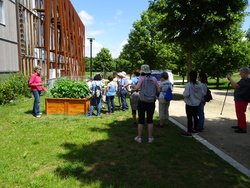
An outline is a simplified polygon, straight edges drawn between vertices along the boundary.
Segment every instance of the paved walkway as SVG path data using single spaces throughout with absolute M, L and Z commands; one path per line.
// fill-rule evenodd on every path
M 250 112 L 250 108 L 248 105 L 248 109 L 246 113 L 247 117 L 248 127 L 248 133 L 244 134 L 235 133 L 231 126 L 237 125 L 237 122 L 234 108 L 233 93 L 228 91 L 228 93 L 222 114 L 221 113 L 222 106 L 225 98 L 226 91 L 215 90 L 211 90 L 213 98 L 213 100 L 205 104 L 205 114 L 206 118 L 204 127 L 204 131 L 199 133 L 198 135 L 194 137 L 216 153 L 217 154 L 250 178 L 250 125 L 250 120 L 249 116 Z M 186 124 L 187 122 L 185 110 L 185 104 L 183 100 L 172 100 L 171 102 L 169 111 L 170 115 L 170 120 L 186 131 Z M 182 86 L 175 85 L 173 91 L 175 95 L 182 94 L 185 88 Z

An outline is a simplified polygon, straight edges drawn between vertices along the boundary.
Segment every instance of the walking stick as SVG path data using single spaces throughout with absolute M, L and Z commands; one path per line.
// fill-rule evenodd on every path
M 223 111 L 226 99 L 228 92 L 230 84 L 230 83 L 229 81 L 226 93 L 222 107 L 220 115 L 222 115 L 222 111 Z

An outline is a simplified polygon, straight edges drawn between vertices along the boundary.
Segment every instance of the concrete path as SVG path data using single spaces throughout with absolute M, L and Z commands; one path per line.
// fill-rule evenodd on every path
M 204 131 L 199 133 L 195 138 L 201 142 L 216 153 L 225 160 L 234 166 L 250 178 L 250 125 L 250 110 L 249 105 L 246 113 L 248 126 L 248 132 L 243 134 L 235 133 L 231 126 L 237 125 L 237 121 L 235 113 L 233 97 L 233 92 L 228 92 L 228 93 L 222 114 L 221 113 L 222 106 L 225 98 L 226 91 L 215 90 L 211 90 L 213 98 L 213 100 L 205 104 L 205 116 L 206 118 L 204 127 Z M 185 104 L 183 100 L 172 100 L 170 106 L 169 112 L 170 116 L 170 120 L 186 131 L 186 124 L 187 122 L 185 110 Z M 184 86 L 175 85 L 173 91 L 174 94 L 178 95 L 182 95 L 184 90 Z

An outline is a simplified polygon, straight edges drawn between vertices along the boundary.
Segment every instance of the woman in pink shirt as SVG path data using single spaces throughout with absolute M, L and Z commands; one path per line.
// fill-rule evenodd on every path
M 47 89 L 42 86 L 43 85 L 42 80 L 40 74 L 41 70 L 42 70 L 40 66 L 35 66 L 34 69 L 34 74 L 31 75 L 29 81 L 29 86 L 31 87 L 31 91 L 32 91 L 34 97 L 33 114 L 36 117 L 41 117 L 40 108 L 40 94 L 42 90 L 46 90 Z

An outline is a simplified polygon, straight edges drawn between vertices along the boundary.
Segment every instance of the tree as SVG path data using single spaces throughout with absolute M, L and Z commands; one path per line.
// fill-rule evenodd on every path
M 216 78 L 217 82 L 217 87 L 219 87 L 219 78 L 224 78 L 226 74 L 231 73 L 238 69 L 242 65 L 246 64 L 246 58 L 247 54 L 246 53 L 247 45 L 244 45 L 243 41 L 244 33 L 240 28 L 240 24 L 235 24 L 230 28 L 230 32 L 228 32 L 227 40 L 224 41 L 224 43 L 212 45 L 210 48 L 204 49 L 200 49 L 198 53 L 194 54 L 194 65 L 195 69 L 203 72 L 206 71 L 211 78 Z
M 232 1 L 224 0 L 209 0 L 211 1 L 203 0 L 184 0 L 151 0 L 150 3 L 150 9 L 156 12 L 160 15 L 157 26 L 158 30 L 162 32 L 166 37 L 166 41 L 176 42 L 181 45 L 181 46 L 187 55 L 187 71 L 189 72 L 192 68 L 193 53 L 201 48 L 208 47 L 216 43 L 222 44 L 227 38 L 229 32 L 232 25 L 243 22 L 245 14 L 244 11 L 246 9 L 247 1 L 245 0 L 236 0 Z
M 89 57 L 85 57 L 85 71 L 90 71 L 90 58 Z
M 120 57 L 132 63 L 130 67 L 129 65 L 129 69 L 138 69 L 141 64 L 149 64 L 151 69 L 173 69 L 177 67 L 175 63 L 178 58 L 174 50 L 177 49 L 175 44 L 171 43 L 163 43 L 162 38 L 164 37 L 160 31 L 156 31 L 155 25 L 156 25 L 158 18 L 158 14 L 154 12 L 147 10 L 149 11 L 144 11 L 141 15 L 141 19 L 133 23 L 133 30 L 130 31 L 128 42 L 124 47 Z
M 115 67 L 115 71 L 120 72 L 124 71 L 128 74 L 130 74 L 131 73 L 132 75 L 132 70 L 133 70 L 131 65 L 132 65 L 129 61 L 123 58 L 120 57 L 123 55 L 119 55 L 121 56 L 115 59 L 114 60 L 116 69 Z
M 95 71 L 99 71 L 104 73 L 104 75 L 105 75 L 107 71 L 112 71 L 116 68 L 115 67 L 112 56 L 109 50 L 105 48 L 102 48 L 100 52 L 96 55 L 93 66 Z
M 246 32 L 246 36 L 244 36 L 248 39 L 246 40 L 250 40 L 250 27 Z

